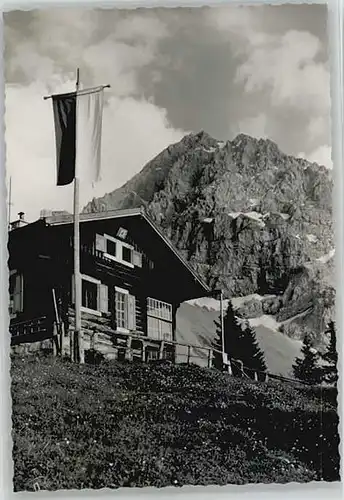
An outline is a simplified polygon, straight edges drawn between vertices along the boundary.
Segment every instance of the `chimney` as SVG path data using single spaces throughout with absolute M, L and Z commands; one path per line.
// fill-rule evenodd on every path
M 52 215 L 52 211 L 47 209 L 42 209 L 40 212 L 40 219 L 43 219 L 47 217 L 51 217 Z
M 18 215 L 18 219 L 10 223 L 10 230 L 16 229 L 24 226 L 28 224 L 29 223 L 25 221 L 24 217 L 25 213 L 23 212 L 19 212 Z

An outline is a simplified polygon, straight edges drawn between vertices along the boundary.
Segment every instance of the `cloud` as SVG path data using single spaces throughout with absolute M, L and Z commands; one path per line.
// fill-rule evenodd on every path
M 315 142 L 323 137 L 329 136 L 330 127 L 329 124 L 329 117 L 325 115 L 319 115 L 310 120 L 308 126 L 307 131 L 309 135 L 309 140 L 313 141 Z
M 115 35 L 117 39 L 129 41 L 134 39 L 145 43 L 159 40 L 166 37 L 168 34 L 168 30 L 166 24 L 164 23 L 152 12 L 149 17 L 143 17 L 142 14 L 132 14 L 119 22 L 116 27 L 116 31 Z
M 332 171 L 333 165 L 331 154 L 331 147 L 328 145 L 323 145 L 308 154 L 302 152 L 297 155 L 297 157 L 306 159 L 310 162 L 314 162 L 327 168 Z
M 80 68 L 82 86 L 111 83 L 111 89 L 106 90 L 103 133 L 103 181 L 92 191 L 89 186 L 82 186 L 82 205 L 90 198 L 113 190 L 141 169 L 147 161 L 169 144 L 178 140 L 189 130 L 196 132 L 202 129 L 219 138 L 232 139 L 235 132 L 273 139 L 288 155 L 304 151 L 328 164 L 330 143 L 329 122 L 329 77 L 324 50 L 324 35 L 320 33 L 325 20 L 323 11 L 318 15 L 315 28 L 313 22 L 316 7 L 241 7 L 228 6 L 197 9 L 178 9 L 92 10 L 70 8 L 12 12 L 5 14 L 7 166 L 13 177 L 14 211 L 23 210 L 35 219 L 41 207 L 72 209 L 72 188 L 55 188 L 55 158 L 51 102 L 42 100 L 42 95 L 74 89 L 76 67 Z
M 41 208 L 72 210 L 72 186 L 56 187 L 55 150 L 52 107 L 50 101 L 43 101 L 42 97 L 46 92 L 46 87 L 35 82 L 26 88 L 9 87 L 6 92 L 6 134 L 7 164 L 9 173 L 12 177 L 12 190 L 14 203 L 13 214 L 24 210 L 30 220 L 37 219 Z M 143 167 L 145 163 L 161 151 L 166 146 L 181 139 L 185 132 L 173 129 L 169 124 L 166 117 L 166 111 L 144 100 L 111 96 L 104 111 L 102 146 L 102 180 L 93 188 L 89 185 L 81 184 L 80 198 L 83 205 L 94 196 L 99 196 L 121 185 Z M 69 87 L 67 83 L 59 88 Z
M 221 32 L 224 40 L 228 42 L 231 56 L 236 58 L 237 62 L 235 77 L 236 86 L 243 87 L 244 94 L 242 99 L 254 104 L 252 112 L 243 105 L 243 112 L 247 115 L 240 120 L 239 130 L 257 136 L 265 136 L 269 131 L 269 137 L 285 149 L 290 154 L 296 154 L 300 146 L 313 158 L 318 158 L 327 165 L 331 165 L 329 152 L 330 134 L 330 74 L 327 64 L 326 43 L 317 36 L 306 29 L 292 29 L 292 25 L 297 25 L 297 15 L 302 12 L 294 10 L 294 15 L 291 22 L 281 22 L 282 8 L 254 7 L 240 7 L 232 8 L 221 7 L 212 9 L 206 12 L 207 21 Z M 275 30 L 275 24 L 279 24 L 280 28 Z
M 8 173 L 12 176 L 13 212 L 25 211 L 29 220 L 37 219 L 42 208 L 72 210 L 72 186 L 56 187 L 55 146 L 53 118 L 51 101 L 44 101 L 42 97 L 50 93 L 69 91 L 75 87 L 73 66 L 80 65 L 82 86 L 103 83 L 111 83 L 111 89 L 107 90 L 103 121 L 102 154 L 102 181 L 93 188 L 89 185 L 81 184 L 81 205 L 85 204 L 94 196 L 99 196 L 118 187 L 140 170 L 148 161 L 171 143 L 179 140 L 185 132 L 172 127 L 168 121 L 166 110 L 155 105 L 152 99 L 142 99 L 138 76 L 139 69 L 146 66 L 154 59 L 157 43 L 168 34 L 165 25 L 153 16 L 149 15 L 120 19 L 111 10 L 108 28 L 101 32 L 97 21 L 99 14 L 95 11 L 62 11 L 35 12 L 30 26 L 35 35 L 28 40 L 10 30 L 10 41 L 16 41 L 15 47 L 10 47 L 11 56 L 7 62 L 8 82 L 6 86 L 6 140 Z M 68 65 L 63 63 L 68 52 Z M 11 85 L 12 79 L 20 82 Z M 115 28 L 110 20 L 117 23 Z
M 267 125 L 268 127 L 268 120 L 266 114 L 262 113 L 259 115 L 242 120 L 239 124 L 239 132 L 258 138 L 264 138 L 262 139 L 268 138 Z
M 257 92 L 268 89 L 271 93 L 271 103 L 276 106 L 294 106 L 300 109 L 311 110 L 315 112 L 328 112 L 330 105 L 330 75 L 324 64 L 315 61 L 321 49 L 320 40 L 309 33 L 297 31 L 289 31 L 281 37 L 263 37 L 252 49 L 247 59 L 239 68 L 237 72 L 237 82 L 244 82 L 246 92 Z
M 232 6 L 231 8 L 220 6 L 209 8 L 204 11 L 205 18 L 209 25 L 222 32 L 224 36 L 228 36 L 230 40 L 234 34 L 243 39 L 248 37 L 246 34 L 257 30 L 256 18 L 255 17 L 252 9 L 242 6 Z

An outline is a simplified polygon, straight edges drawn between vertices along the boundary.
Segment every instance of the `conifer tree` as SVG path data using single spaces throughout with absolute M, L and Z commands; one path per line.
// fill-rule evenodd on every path
M 230 359 L 241 360 L 244 366 L 250 369 L 250 377 L 253 370 L 266 371 L 266 367 L 264 354 L 259 347 L 254 330 L 247 324 L 245 329 L 242 328 L 237 319 L 231 302 L 229 301 L 227 310 L 224 319 L 224 350 Z M 219 322 L 215 322 L 217 329 L 217 335 L 214 342 L 214 348 L 222 352 L 221 326 Z M 222 357 L 219 353 L 215 353 L 213 366 L 219 369 L 223 368 Z
M 330 336 L 330 341 L 327 349 L 325 353 L 321 358 L 329 364 L 323 368 L 324 380 L 329 383 L 337 383 L 338 377 L 337 365 L 338 359 L 338 354 L 336 348 L 336 332 L 335 323 L 332 321 L 330 321 L 326 330 L 324 333 Z
M 242 359 L 244 366 L 248 368 L 249 370 L 247 374 L 253 378 L 254 373 L 255 371 L 262 372 L 266 372 L 267 370 L 264 353 L 260 348 L 258 343 L 254 329 L 247 323 L 246 327 L 244 331 L 243 346 L 243 350 Z
M 301 350 L 302 355 L 303 353 L 303 358 L 296 358 L 295 362 L 293 366 L 293 372 L 295 377 L 302 382 L 306 382 L 313 385 L 320 383 L 322 378 L 322 371 L 318 364 L 319 354 L 313 349 L 311 340 L 309 334 L 306 334 L 304 338 L 303 344 Z

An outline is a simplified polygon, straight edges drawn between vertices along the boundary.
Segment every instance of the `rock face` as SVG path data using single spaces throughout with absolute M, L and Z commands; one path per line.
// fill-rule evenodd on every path
M 334 308 L 334 291 L 332 262 L 334 251 L 332 213 L 332 178 L 327 168 L 283 154 L 274 143 L 268 140 L 258 140 L 241 134 L 232 141 L 220 142 L 202 132 L 188 135 L 178 143 L 170 146 L 145 166 L 141 171 L 122 187 L 100 199 L 94 199 L 83 209 L 87 212 L 111 209 L 144 206 L 163 231 L 210 286 L 224 289 L 227 297 L 253 294 L 272 295 L 259 305 L 250 304 L 245 316 L 258 314 L 261 308 L 264 314 L 276 314 L 281 321 L 298 316 L 285 331 L 290 335 L 301 336 L 306 329 L 319 337 Z

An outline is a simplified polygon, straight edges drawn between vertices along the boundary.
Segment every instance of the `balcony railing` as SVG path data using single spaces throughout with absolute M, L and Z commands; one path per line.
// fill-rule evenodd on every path
M 104 252 L 100 250 L 94 248 L 93 246 L 85 244 L 81 244 L 80 248 L 81 258 L 87 257 L 93 261 L 101 263 L 106 265 L 112 268 L 116 266 L 119 266 L 128 271 L 128 268 L 118 261 L 116 261 L 106 256 Z
M 11 323 L 9 327 L 10 333 L 12 337 L 24 336 L 28 335 L 43 334 L 48 333 L 48 318 L 45 316 L 32 319 L 13 323 Z
M 84 244 L 81 244 L 80 249 L 81 253 L 86 254 L 109 262 L 113 262 L 109 259 L 104 256 L 104 252 L 101 251 L 96 249 L 92 246 Z

